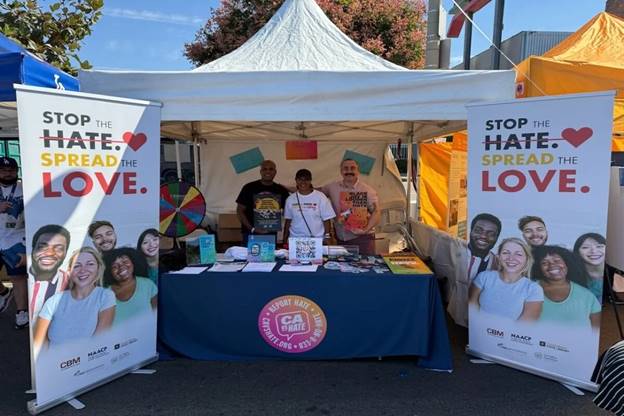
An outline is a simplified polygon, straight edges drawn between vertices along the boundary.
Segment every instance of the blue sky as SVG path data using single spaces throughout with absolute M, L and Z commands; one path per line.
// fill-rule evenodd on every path
M 144 0 L 125 1 L 119 0 L 106 0 L 101 20 L 93 28 L 93 34 L 84 41 L 80 54 L 81 58 L 88 59 L 96 69 L 172 70 L 187 70 L 193 67 L 182 55 L 184 43 L 192 41 L 196 32 L 208 18 L 211 7 L 218 7 L 219 0 L 152 1 Z M 574 31 L 597 13 L 604 10 L 605 0 L 579 0 L 572 2 L 568 0 L 507 0 L 505 6 L 503 40 L 523 30 Z M 475 22 L 491 39 L 495 0 L 475 15 Z M 463 30 L 462 35 L 453 41 L 451 54 L 452 64 L 460 63 L 463 52 Z M 487 40 L 475 29 L 473 33 L 472 56 L 489 47 Z M 453 0 L 441 0 L 447 9 L 451 8 Z

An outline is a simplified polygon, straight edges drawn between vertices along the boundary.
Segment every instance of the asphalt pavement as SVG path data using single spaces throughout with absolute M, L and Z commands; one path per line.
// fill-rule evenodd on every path
M 604 415 L 608 414 L 593 405 L 591 392 L 578 397 L 558 383 L 500 365 L 471 363 L 464 351 L 468 331 L 449 322 L 449 334 L 452 345 L 455 371 L 451 374 L 420 369 L 410 358 L 299 362 L 212 362 L 181 359 L 157 362 L 148 367 L 157 370 L 153 375 L 128 375 L 78 397 L 87 407 L 76 411 L 66 403 L 42 413 L 49 416 L 82 415 L 122 416 L 263 415 L 314 416 L 451 415 Z M 0 316 L 0 378 L 0 416 L 27 415 L 26 402 L 35 396 L 24 392 L 30 388 L 28 331 L 13 330 L 12 309 Z M 601 350 L 612 344 L 619 338 L 610 304 L 603 315 Z M 624 307 L 620 306 L 620 315 L 624 317 Z

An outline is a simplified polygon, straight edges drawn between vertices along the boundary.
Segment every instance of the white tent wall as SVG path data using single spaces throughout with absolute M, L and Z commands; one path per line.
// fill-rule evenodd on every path
M 231 156 L 258 146 L 264 158 L 276 161 L 277 173 L 275 181 L 287 186 L 294 186 L 294 179 L 296 171 L 303 168 L 309 169 L 313 176 L 313 186 L 318 187 L 341 178 L 339 167 L 345 151 L 349 150 L 375 158 L 375 162 L 369 175 L 361 175 L 361 180 L 375 188 L 380 196 L 380 209 L 403 209 L 405 205 L 405 190 L 400 180 L 399 173 L 387 145 L 383 143 L 331 142 L 318 142 L 318 158 L 313 160 L 285 160 L 285 143 L 280 141 L 210 141 L 200 146 L 201 173 L 200 188 L 206 200 L 207 208 L 206 221 L 213 227 L 216 223 L 218 213 L 235 213 L 238 193 L 245 183 L 260 179 L 259 167 L 237 174 L 230 160 Z

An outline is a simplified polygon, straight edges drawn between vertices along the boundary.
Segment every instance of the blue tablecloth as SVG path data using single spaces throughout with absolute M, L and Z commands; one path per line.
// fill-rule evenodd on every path
M 297 359 L 311 360 L 395 356 L 417 356 L 419 366 L 433 369 L 452 370 L 451 354 L 443 308 L 435 277 L 368 273 L 355 274 L 326 270 L 319 266 L 318 272 L 226 273 L 203 273 L 199 275 L 165 274 L 160 278 L 158 331 L 160 342 L 177 353 L 194 359 L 220 360 Z M 312 300 L 323 310 L 327 321 L 326 336 L 315 349 L 297 354 L 286 353 L 272 347 L 261 336 L 258 323 L 259 313 L 269 301 L 283 295 L 298 295 Z

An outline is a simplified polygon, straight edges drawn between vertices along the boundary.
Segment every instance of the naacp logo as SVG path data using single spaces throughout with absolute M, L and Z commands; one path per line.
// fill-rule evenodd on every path
M 105 356 L 109 354 L 108 350 L 107 352 L 108 347 L 105 346 L 98 349 L 92 351 L 88 353 L 88 361 L 92 361 L 98 358 Z
M 267 303 L 261 311 L 258 317 L 258 326 L 260 334 L 268 345 L 274 348 L 287 353 L 302 353 L 317 347 L 324 339 L 327 329 L 327 321 L 321 308 L 311 300 L 304 297 L 293 295 L 286 295 L 274 299 Z
M 532 340 L 531 342 L 532 338 L 530 336 L 517 334 L 515 333 L 511 333 L 511 341 L 514 342 L 523 344 L 528 345 L 533 345 Z

